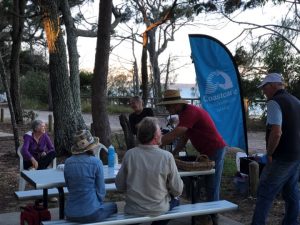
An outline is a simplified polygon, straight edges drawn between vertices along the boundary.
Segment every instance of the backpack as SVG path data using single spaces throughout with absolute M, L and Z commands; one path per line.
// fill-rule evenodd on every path
M 40 225 L 42 220 L 43 221 L 51 220 L 51 215 L 49 210 L 41 205 L 37 204 L 29 204 L 21 208 L 20 223 L 20 225 Z

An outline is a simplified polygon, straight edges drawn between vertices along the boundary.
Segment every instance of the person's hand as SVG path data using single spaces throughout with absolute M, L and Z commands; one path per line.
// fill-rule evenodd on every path
M 42 152 L 41 155 L 41 157 L 44 157 L 48 154 L 46 152 Z
M 35 159 L 35 158 L 32 157 L 31 161 L 34 168 L 37 169 L 38 167 L 38 163 Z

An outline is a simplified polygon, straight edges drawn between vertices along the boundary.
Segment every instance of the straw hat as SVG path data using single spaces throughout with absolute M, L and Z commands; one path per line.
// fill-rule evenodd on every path
M 93 149 L 98 146 L 99 146 L 99 138 L 97 137 L 93 137 L 90 132 L 89 130 L 80 130 L 79 132 L 78 130 L 74 136 L 74 144 L 71 149 L 72 154 L 80 154 Z
M 180 104 L 188 104 L 189 102 L 185 100 L 184 100 L 181 98 L 179 90 L 175 90 L 169 89 L 164 92 L 164 97 L 162 101 L 163 102 L 161 102 L 156 105 L 163 105 Z

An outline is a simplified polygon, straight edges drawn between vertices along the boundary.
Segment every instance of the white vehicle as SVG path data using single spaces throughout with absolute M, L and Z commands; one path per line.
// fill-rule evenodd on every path
M 0 94 L 0 102 L 7 102 L 7 99 L 6 92 L 2 93 L 4 94 Z

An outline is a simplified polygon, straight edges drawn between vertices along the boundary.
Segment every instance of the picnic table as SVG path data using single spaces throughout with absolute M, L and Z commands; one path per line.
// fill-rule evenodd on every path
M 62 219 L 64 218 L 64 191 L 63 189 L 66 185 L 63 170 L 59 169 L 46 169 L 44 170 L 25 170 L 21 172 L 21 176 L 31 185 L 36 189 L 43 189 L 43 201 L 44 207 L 48 207 L 48 189 L 57 188 L 59 193 L 59 218 Z M 106 165 L 104 165 L 104 178 L 105 182 L 114 182 L 119 169 L 121 165 L 119 164 L 114 167 L 109 167 Z M 197 178 L 198 176 L 209 175 L 214 174 L 216 170 L 212 169 L 211 170 L 199 171 L 179 171 L 180 177 L 188 177 Z M 193 198 L 191 203 L 194 203 Z

